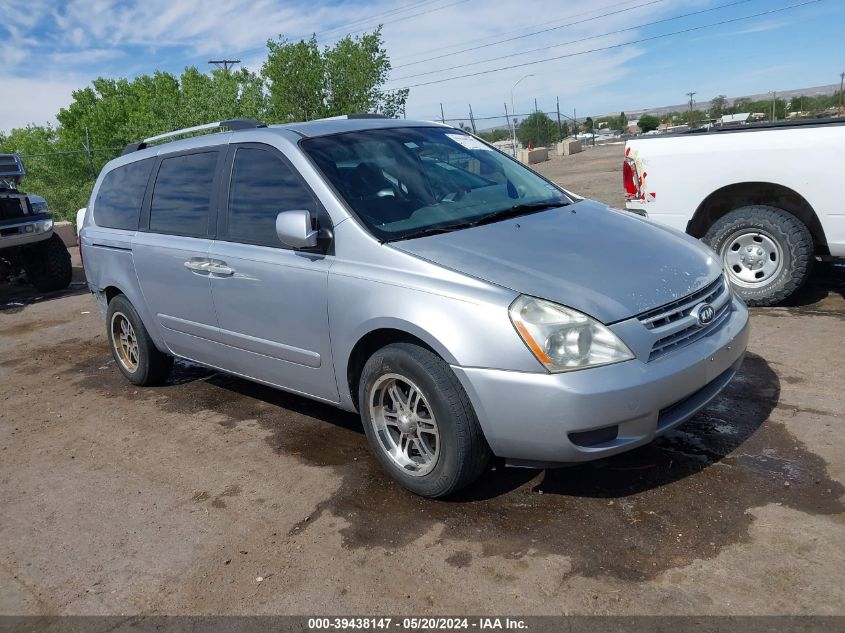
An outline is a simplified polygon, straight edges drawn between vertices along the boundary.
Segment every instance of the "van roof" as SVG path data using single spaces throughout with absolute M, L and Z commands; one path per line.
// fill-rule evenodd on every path
M 157 156 L 161 154 L 228 144 L 233 136 L 245 131 L 272 134 L 287 134 L 292 133 L 304 138 L 333 135 L 344 132 L 403 127 L 451 127 L 438 122 L 415 120 L 395 119 L 374 115 L 351 115 L 309 121 L 267 125 L 259 121 L 246 119 L 217 122 L 176 131 L 127 145 L 122 154 L 108 163 L 107 170 L 129 163 Z M 202 131 L 215 132 L 185 137 L 183 135 Z M 173 140 L 157 142 L 171 136 Z
M 207 131 L 219 132 L 225 129 L 234 132 L 245 130 L 289 130 L 303 137 L 311 137 L 329 135 L 343 132 L 396 127 L 444 125 L 443 124 L 424 121 L 410 121 L 403 119 L 394 119 L 376 115 L 346 115 L 338 117 L 334 117 L 303 122 L 295 122 L 268 126 L 263 122 L 252 119 L 236 119 L 205 124 L 161 134 L 126 146 L 123 151 L 123 155 L 133 154 L 144 149 L 160 148 L 166 146 L 170 149 L 180 141 L 200 139 L 207 139 L 207 145 L 215 145 L 221 142 L 220 136 L 213 134 L 182 138 L 187 135 Z M 186 147 L 196 147 L 204 145 L 201 141 L 197 143 L 186 143 Z M 167 142 L 158 144 L 159 140 Z
M 386 118 L 355 117 L 351 118 L 343 117 L 337 117 L 303 122 L 274 125 L 269 127 L 290 130 L 304 137 L 313 137 L 330 135 L 344 132 L 401 127 L 441 126 L 448 127 L 439 122 Z

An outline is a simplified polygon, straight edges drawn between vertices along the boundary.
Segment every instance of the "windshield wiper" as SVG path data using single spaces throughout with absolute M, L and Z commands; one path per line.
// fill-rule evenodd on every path
M 512 217 L 516 217 L 547 209 L 561 207 L 571 204 L 571 202 L 564 200 L 556 200 L 543 202 L 520 204 L 501 210 L 492 213 L 475 220 L 463 222 L 442 226 L 434 226 L 407 233 L 397 237 L 384 240 L 386 242 L 398 241 L 439 234 L 499 221 Z
M 470 223 L 469 226 L 476 226 L 495 222 L 510 218 L 528 214 L 546 209 L 562 207 L 571 204 L 571 202 L 563 200 L 518 204 L 511 207 L 494 212 Z
M 384 240 L 384 242 L 389 242 L 412 239 L 427 236 L 451 232 L 451 231 L 472 226 L 472 223 L 464 222 L 463 222 L 450 225 L 429 227 L 406 233 L 397 237 Z

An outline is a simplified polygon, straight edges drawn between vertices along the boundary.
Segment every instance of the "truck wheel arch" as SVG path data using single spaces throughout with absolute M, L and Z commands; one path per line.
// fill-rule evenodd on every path
M 782 185 L 766 182 L 744 182 L 731 184 L 714 191 L 702 201 L 687 226 L 686 232 L 697 238 L 702 238 L 713 223 L 731 211 L 744 206 L 763 205 L 776 207 L 793 215 L 807 226 L 813 238 L 816 251 L 821 254 L 827 254 L 827 243 L 822 226 L 815 211 L 805 198 L 795 191 Z

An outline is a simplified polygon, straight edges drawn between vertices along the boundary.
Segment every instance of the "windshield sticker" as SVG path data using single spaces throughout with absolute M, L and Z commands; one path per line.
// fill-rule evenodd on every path
M 419 147 L 416 143 L 409 141 L 404 143 L 405 146 L 411 149 L 416 149 Z
M 460 145 L 467 149 L 474 150 L 484 150 L 491 151 L 491 148 L 489 147 L 481 141 L 468 135 L 460 134 L 448 134 L 447 132 L 446 136 Z

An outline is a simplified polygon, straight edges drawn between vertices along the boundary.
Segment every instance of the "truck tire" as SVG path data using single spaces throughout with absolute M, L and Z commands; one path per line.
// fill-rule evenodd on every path
M 365 364 L 359 384 L 359 407 L 366 435 L 371 448 L 383 468 L 404 487 L 421 496 L 437 498 L 451 494 L 476 480 L 485 469 L 492 455 L 467 394 L 447 363 L 428 349 L 409 343 L 394 343 L 374 353 Z
M 141 386 L 151 386 L 163 383 L 171 372 L 173 365 L 173 358 L 157 349 L 150 337 L 140 317 L 132 304 L 126 296 L 121 294 L 112 298 L 108 305 L 107 316 L 107 335 L 117 367 L 131 383 Z
M 47 292 L 60 290 L 69 286 L 72 278 L 72 266 L 69 252 L 60 237 L 54 233 L 51 237 L 27 248 L 23 257 L 23 267 L 26 273 L 28 281 L 40 292 Z
M 784 301 L 804 284 L 810 273 L 814 260 L 814 252 L 812 235 L 806 225 L 793 215 L 776 207 L 759 205 L 740 207 L 723 216 L 710 227 L 703 239 L 720 257 L 734 289 L 751 306 L 770 306 Z

